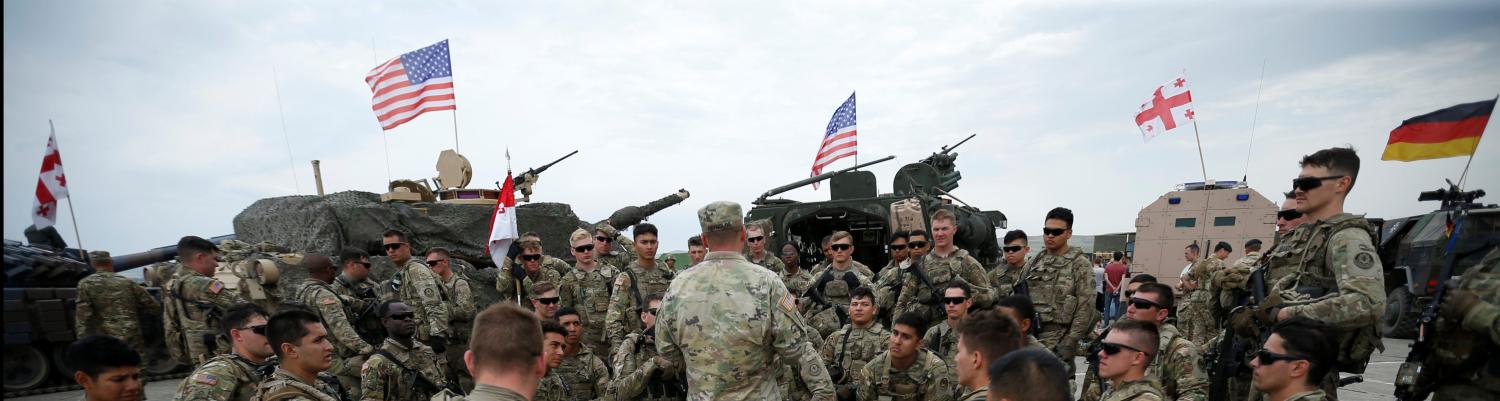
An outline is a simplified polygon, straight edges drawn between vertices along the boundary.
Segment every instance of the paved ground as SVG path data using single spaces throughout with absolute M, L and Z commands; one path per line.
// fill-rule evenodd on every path
M 1411 341 L 1386 339 L 1385 343 L 1386 351 L 1373 355 L 1363 383 L 1354 384 L 1340 389 L 1339 396 L 1340 401 L 1359 401 L 1392 400 L 1394 388 L 1392 382 L 1401 363 L 1408 352 Z M 146 390 L 148 400 L 167 401 L 172 399 L 179 380 L 170 380 L 147 383 Z M 82 397 L 82 391 L 71 391 L 15 398 L 16 401 L 75 401 Z M 1077 362 L 1077 366 L 1087 366 L 1080 357 Z

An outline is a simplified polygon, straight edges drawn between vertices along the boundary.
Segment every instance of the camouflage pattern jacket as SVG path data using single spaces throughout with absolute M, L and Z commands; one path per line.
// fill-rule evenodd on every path
M 603 361 L 588 351 L 587 347 L 580 347 L 580 351 L 576 355 L 564 355 L 562 363 L 558 368 L 554 370 L 569 390 L 566 398 L 571 401 L 610 400 L 615 399 L 609 390 L 611 380 L 609 368 Z
M 1159 328 L 1160 333 L 1159 348 L 1155 358 L 1147 369 L 1147 378 L 1152 379 L 1161 391 L 1168 399 L 1180 401 L 1208 401 L 1208 380 L 1205 372 L 1199 364 L 1202 354 L 1197 346 L 1182 336 L 1175 326 L 1163 323 Z M 1100 386 L 1088 386 L 1080 400 L 1101 400 Z
M 766 268 L 778 274 L 779 275 L 784 273 L 786 269 L 784 262 L 778 257 L 767 251 L 760 260 L 755 260 L 753 256 L 749 251 L 745 253 L 746 258 L 752 263 Z
M 993 290 L 993 296 L 996 301 L 1002 298 L 1014 295 L 1021 295 L 1015 293 L 1016 287 L 1022 279 L 1022 274 L 1025 269 L 1025 265 L 1019 266 L 1012 266 L 1008 264 L 1003 264 L 990 271 L 990 280 Z
M 219 316 L 230 307 L 244 301 L 237 292 L 229 290 L 220 280 L 205 276 L 185 266 L 178 269 L 174 278 L 168 281 L 165 286 L 164 319 L 169 350 L 180 364 L 196 365 L 220 353 L 218 349 L 209 347 L 204 339 L 212 339 L 218 334 Z M 178 348 L 172 345 L 180 338 L 183 344 Z
M 611 385 L 611 390 L 618 401 L 649 401 L 684 400 L 686 395 L 686 384 L 680 366 L 659 366 L 657 360 L 658 353 L 654 341 L 650 341 L 641 333 L 634 333 L 626 337 L 613 357 L 612 365 L 615 373 L 615 378 Z
M 1301 316 L 1325 322 L 1340 330 L 1338 371 L 1362 372 L 1373 350 L 1384 348 L 1380 340 L 1379 327 L 1386 301 L 1382 263 L 1373 244 L 1375 228 L 1362 217 L 1345 212 L 1298 228 L 1310 228 L 1296 239 L 1304 246 L 1290 254 L 1272 255 L 1270 271 L 1290 272 L 1275 283 L 1274 289 L 1289 306 L 1282 309 L 1290 316 Z M 1323 292 L 1318 297 L 1308 292 Z
M 116 273 L 100 271 L 88 276 L 78 282 L 77 304 L 75 318 L 75 326 L 80 337 L 98 334 L 113 336 L 124 340 L 140 351 L 144 345 L 140 329 L 140 320 L 143 313 L 157 314 L 161 306 L 142 286 Z
M 401 287 L 397 295 L 399 300 L 411 307 L 417 320 L 417 340 L 426 341 L 432 336 L 449 336 L 449 310 L 444 298 L 445 293 L 442 289 L 437 276 L 424 264 L 413 259 L 407 262 L 400 272 Z
M 257 385 L 275 364 L 272 360 L 259 364 L 255 364 L 233 353 L 214 357 L 187 376 L 179 385 L 173 399 L 177 401 L 201 400 L 224 401 L 247 401 L 253 398 Z
M 951 326 L 949 320 L 943 320 L 942 322 L 929 328 L 922 339 L 922 345 L 939 356 L 945 364 L 949 364 L 957 353 L 958 334 L 956 329 Z
M 820 355 L 830 369 L 839 368 L 845 373 L 843 377 L 834 378 L 836 384 L 843 386 L 853 386 L 856 374 L 871 360 L 885 350 L 890 334 L 879 322 L 871 322 L 869 326 L 862 328 L 855 328 L 851 325 L 845 325 L 840 329 L 829 335 L 823 342 Z
M 540 401 L 540 399 L 536 400 L 529 400 L 524 396 L 510 389 L 483 384 L 477 384 L 474 389 L 465 399 L 468 401 Z
M 935 250 L 922 257 L 918 258 L 920 262 L 906 268 L 901 290 L 896 300 L 895 309 L 891 315 L 896 316 L 909 312 L 921 313 L 929 321 L 938 321 L 946 318 L 941 302 L 941 296 L 948 283 L 957 280 L 961 280 L 969 284 L 973 290 L 970 296 L 975 305 L 982 308 L 990 304 L 992 292 L 989 279 L 980 263 L 965 250 L 955 247 L 951 253 L 941 257 Z M 921 268 L 930 286 L 923 284 L 911 269 Z M 938 294 L 932 293 L 935 288 Z
M 272 375 L 256 387 L 256 393 L 253 399 L 257 401 L 341 401 L 336 390 L 328 386 L 324 380 L 320 380 L 315 383 L 306 383 L 289 372 L 278 367 Z
M 1045 250 L 1032 258 L 1027 265 L 1027 280 L 1030 294 L 1036 310 L 1042 319 L 1040 333 L 1033 333 L 1047 347 L 1066 362 L 1071 361 L 1080 339 L 1091 334 L 1093 322 L 1092 306 L 1094 302 L 1094 278 L 1092 266 L 1079 247 L 1070 247 L 1061 255 L 1054 255 Z
M 605 338 L 605 325 L 613 289 L 613 284 L 619 274 L 614 266 L 597 264 L 591 269 L 575 268 L 568 274 L 563 277 L 559 292 L 562 305 L 571 307 L 577 310 L 583 327 L 582 342 L 589 346 L 596 355 L 611 355 L 612 348 Z
M 426 345 L 413 341 L 412 346 L 408 347 L 393 339 L 387 339 L 382 345 L 381 351 L 369 357 L 361 369 L 361 394 L 365 401 L 426 401 L 443 387 L 447 385 L 443 369 L 443 360 Z
M 646 297 L 652 294 L 665 293 L 677 273 L 668 270 L 664 263 L 659 263 L 649 268 L 640 265 L 638 261 L 633 261 L 627 268 L 616 274 L 609 306 L 606 315 L 606 335 L 608 344 L 618 344 L 630 333 L 638 331 L 642 329 L 638 313 Z
M 898 371 L 892 368 L 889 352 L 883 352 L 874 358 L 861 369 L 855 379 L 858 384 L 857 399 L 863 401 L 891 400 L 896 401 L 947 401 L 953 397 L 952 391 L 957 387 L 953 381 L 955 376 L 944 362 L 935 353 L 919 348 L 913 364 L 905 369 Z
M 1158 383 L 1149 376 L 1140 380 L 1127 382 L 1123 383 L 1119 386 L 1114 386 L 1103 394 L 1102 401 L 1159 401 L 1167 399 L 1163 394 Z
M 472 328 L 472 321 L 477 312 L 477 308 L 470 280 L 462 276 L 462 273 L 456 271 L 447 279 L 439 278 L 443 289 L 449 298 L 446 304 L 449 309 L 450 342 L 466 347 Z

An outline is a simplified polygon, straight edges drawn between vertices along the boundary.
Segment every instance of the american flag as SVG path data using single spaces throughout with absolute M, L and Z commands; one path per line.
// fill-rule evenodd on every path
M 841 158 L 857 155 L 856 104 L 855 92 L 835 111 L 826 128 L 824 138 L 813 163 L 810 176 L 821 174 L 823 168 Z
M 371 70 L 365 78 L 373 93 L 373 110 L 383 130 L 390 130 L 428 111 L 451 110 L 456 109 L 448 42 L 444 40 L 433 45 L 403 54 L 384 63 Z

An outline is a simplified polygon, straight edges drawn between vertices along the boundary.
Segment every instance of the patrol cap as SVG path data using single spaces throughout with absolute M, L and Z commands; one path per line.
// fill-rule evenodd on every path
M 612 238 L 618 235 L 618 231 L 616 228 L 605 222 L 602 222 L 597 224 L 594 228 L 597 231 L 602 232 L 606 236 Z
M 697 211 L 703 233 L 726 231 L 741 230 L 744 226 L 742 209 L 738 203 L 724 201 L 716 201 L 705 206 Z
M 100 263 L 107 262 L 111 260 L 111 256 L 108 251 L 98 250 L 88 252 L 89 263 Z

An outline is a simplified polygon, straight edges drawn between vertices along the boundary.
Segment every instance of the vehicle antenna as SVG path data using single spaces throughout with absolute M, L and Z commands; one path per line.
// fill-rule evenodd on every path
M 272 65 L 273 75 L 273 86 L 275 91 L 285 144 L 288 152 L 289 164 L 289 168 L 294 181 L 294 186 L 298 194 L 300 194 L 300 182 L 295 171 L 295 159 L 293 155 L 286 123 L 285 118 L 284 110 L 279 89 L 279 76 L 273 59 Z
M 1266 59 L 1263 58 L 1260 81 L 1257 91 L 1257 99 L 1252 120 L 1252 124 L 1250 132 L 1250 142 L 1247 151 L 1244 174 L 1241 181 L 1244 184 L 1248 185 L 1248 168 L 1250 161 L 1251 150 L 1253 150 L 1253 142 L 1257 119 L 1258 119 L 1258 111 L 1263 87 Z

